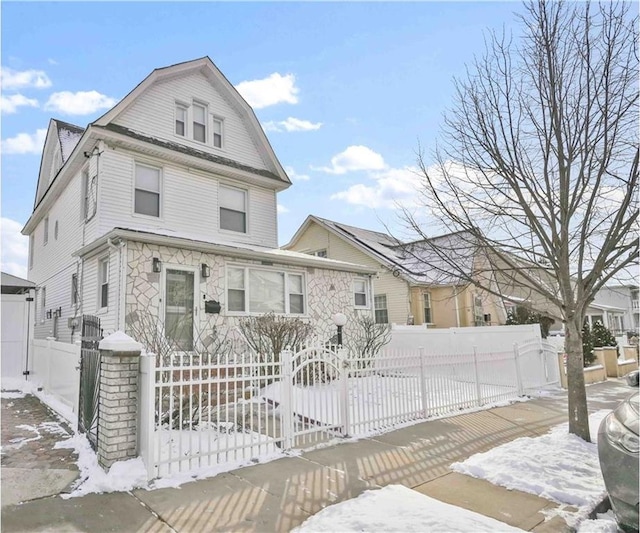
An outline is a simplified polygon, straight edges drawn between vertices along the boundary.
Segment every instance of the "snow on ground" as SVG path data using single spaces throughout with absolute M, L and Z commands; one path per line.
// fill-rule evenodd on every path
M 306 520 L 301 526 L 291 531 L 298 533 L 325 532 L 420 532 L 475 533 L 500 531 L 506 533 L 524 531 L 491 518 L 433 499 L 418 492 L 400 485 L 389 485 L 381 489 L 366 491 L 358 497 L 328 507 Z
M 597 431 L 601 420 L 611 411 L 603 410 L 590 415 L 589 420 L 592 443 L 588 443 L 576 436 L 569 434 L 567 424 L 562 424 L 551 429 L 548 434 L 536 438 L 528 437 L 520 438 L 482 453 L 474 455 L 462 462 L 451 464 L 451 470 L 481 479 L 506 488 L 534 494 L 560 504 L 559 508 L 553 512 L 561 515 L 572 528 L 582 520 L 604 499 L 606 492 L 599 465 L 597 449 Z M 568 505 L 578 507 L 578 512 L 572 512 L 564 507 Z

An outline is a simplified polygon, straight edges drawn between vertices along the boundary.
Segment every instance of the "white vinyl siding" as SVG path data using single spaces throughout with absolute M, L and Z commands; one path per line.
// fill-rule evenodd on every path
M 220 186 L 219 193 L 220 217 L 220 229 L 242 233 L 247 233 L 247 191 L 240 189 Z
M 42 287 L 40 293 L 40 321 L 42 325 L 45 321 L 46 315 L 46 303 L 47 305 L 46 296 L 46 287 Z
M 33 267 L 34 257 L 34 236 L 30 234 L 29 239 L 29 269 L 30 271 Z
M 134 213 L 155 217 L 160 217 L 161 201 L 161 173 L 160 169 L 140 164 L 135 164 L 135 182 L 134 205 Z
M 220 230 L 218 199 L 220 182 L 218 176 L 163 162 L 161 176 L 161 218 L 144 217 L 144 228 L 163 230 L 169 229 L 173 232 L 187 234 L 196 239 L 208 241 L 245 243 L 277 248 L 277 230 L 276 195 L 273 190 L 251 185 L 247 187 L 247 233 L 232 232 Z M 153 161 L 122 150 L 112 150 L 107 147 L 100 158 L 100 197 L 99 228 L 92 238 L 105 234 L 115 227 L 135 228 L 140 226 L 142 217 L 133 212 L 133 199 L 123 199 L 123 190 L 134 194 L 135 162 L 153 166 Z
M 248 122 L 224 96 L 218 92 L 207 77 L 200 73 L 194 73 L 166 80 L 152 86 L 137 98 L 135 102 L 113 121 L 114 123 L 157 138 L 176 142 L 175 110 L 177 102 L 199 102 L 206 103 L 208 107 L 208 127 L 213 127 L 213 116 L 224 117 L 222 144 L 227 156 L 240 163 L 259 169 L 273 169 L 265 161 L 265 155 L 261 154 L 249 133 Z M 211 141 L 205 144 L 193 140 L 191 135 L 188 131 L 186 136 L 178 140 L 184 144 L 203 151 L 218 152 Z
M 49 232 L 49 216 L 48 216 L 44 219 L 43 240 L 43 244 L 46 245 L 48 244 Z
M 281 270 L 247 267 L 228 266 L 227 271 L 227 310 L 231 313 L 247 313 L 262 314 L 272 312 L 279 314 L 302 314 L 306 313 L 305 290 L 305 276 L 300 273 L 290 273 Z

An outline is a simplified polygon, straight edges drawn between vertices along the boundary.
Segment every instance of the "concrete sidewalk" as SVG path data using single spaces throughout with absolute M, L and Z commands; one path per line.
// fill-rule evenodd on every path
M 450 464 L 520 437 L 544 434 L 552 426 L 567 421 L 566 395 L 561 393 L 555 396 L 418 424 L 374 437 L 346 443 L 233 471 L 205 480 L 185 484 L 180 489 L 139 490 L 128 493 L 94 495 L 66 500 L 56 496 L 2 508 L 2 532 L 50 531 L 125 532 L 288 531 L 325 507 L 357 496 L 365 490 L 392 484 L 401 484 L 438 499 L 497 519 L 514 526 L 539 533 L 568 530 L 560 518 L 545 522 L 542 511 L 557 505 L 535 496 L 501 488 L 487 482 L 450 472 Z M 588 388 L 590 410 L 611 409 L 631 391 L 621 381 L 611 380 Z

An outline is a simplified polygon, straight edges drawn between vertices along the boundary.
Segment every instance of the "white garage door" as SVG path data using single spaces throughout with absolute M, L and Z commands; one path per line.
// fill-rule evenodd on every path
M 23 372 L 26 368 L 28 343 L 29 323 L 29 308 L 30 302 L 27 301 L 28 294 L 2 294 L 1 299 L 1 379 L 10 378 L 24 379 Z

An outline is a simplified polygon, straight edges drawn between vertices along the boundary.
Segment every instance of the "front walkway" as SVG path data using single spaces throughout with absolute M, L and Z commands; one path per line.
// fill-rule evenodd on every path
M 232 531 L 280 532 L 289 530 L 326 506 L 358 496 L 365 490 L 394 483 L 401 484 L 441 500 L 497 519 L 520 528 L 537 532 L 560 531 L 567 528 L 560 519 L 544 522 L 542 511 L 556 505 L 538 497 L 497 487 L 483 481 L 452 473 L 448 465 L 522 436 L 536 436 L 544 433 L 551 427 L 567 420 L 566 394 L 560 393 L 555 396 L 418 424 L 382 435 L 313 451 L 267 463 L 244 468 L 203 480 L 185 484 L 178 488 L 89 496 L 64 500 L 60 496 L 2 508 L 2 532 L 35 531 L 124 531 L 128 532 L 173 531 L 187 532 Z M 631 391 L 621 381 L 610 380 L 588 388 L 590 410 L 611 409 Z

